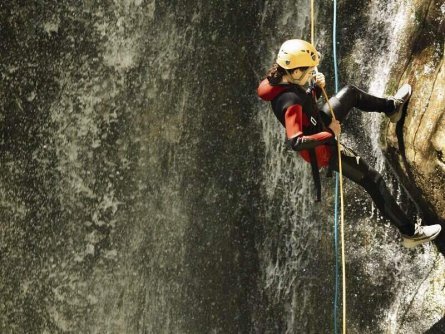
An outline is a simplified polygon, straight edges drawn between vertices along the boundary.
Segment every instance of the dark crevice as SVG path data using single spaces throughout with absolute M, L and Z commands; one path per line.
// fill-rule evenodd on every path
M 395 131 L 398 143 L 398 151 L 395 149 L 388 149 L 387 159 L 391 160 L 402 185 L 405 189 L 411 200 L 414 204 L 425 225 L 440 224 L 445 227 L 444 221 L 437 215 L 436 211 L 430 203 L 425 198 L 422 191 L 414 184 L 415 177 L 406 156 L 406 149 L 404 139 L 404 134 L 403 130 L 407 111 L 407 106 L 405 106 L 401 120 L 397 123 Z M 427 23 L 427 18 L 431 8 L 433 1 L 431 0 L 428 5 L 420 27 L 413 42 L 408 60 L 399 78 L 398 82 L 399 86 L 401 81 L 413 60 L 414 55 L 420 52 L 426 47 L 426 43 L 430 40 L 424 36 L 428 33 L 425 30 Z M 436 244 L 444 255 L 445 253 L 445 242 L 443 234 L 436 240 Z M 433 89 L 441 67 L 443 62 L 443 57 L 438 67 L 438 71 L 434 79 Z M 398 167 L 397 155 L 401 157 L 401 163 L 402 167 Z M 437 154 L 438 159 L 442 161 L 441 155 L 442 151 Z M 431 94 L 428 100 L 429 101 L 433 92 L 432 88 Z M 413 137 L 416 138 L 418 129 Z M 425 110 L 429 107 L 427 103 Z
M 436 150 L 437 159 L 441 162 L 445 164 L 445 161 L 444 156 L 442 151 Z
M 416 130 L 416 132 L 413 139 L 413 144 L 416 140 L 417 134 L 421 124 L 426 111 L 428 110 L 429 104 L 431 100 L 432 94 L 433 94 L 437 79 L 441 69 L 443 61 L 443 56 L 442 59 L 438 66 L 438 69 L 436 74 L 434 78 L 434 83 L 433 81 L 431 92 L 429 96 L 425 107 L 420 119 L 418 123 L 419 125 Z M 431 133 L 434 133 L 436 126 L 437 128 L 437 123 L 435 126 L 435 128 L 431 129 Z M 415 152 L 415 156 L 417 154 L 416 150 Z
M 420 215 L 426 224 L 430 225 L 439 221 L 439 218 L 435 211 L 425 199 L 420 190 L 416 187 L 412 181 L 415 177 L 411 169 L 411 167 L 407 159 L 403 133 L 404 123 L 406 116 L 406 112 L 407 106 L 405 106 L 401 120 L 396 124 L 396 133 L 399 149 L 399 153 L 392 149 L 388 150 L 391 156 L 397 157 L 398 153 L 402 159 L 403 169 L 397 170 L 396 174 L 401 178 L 404 169 L 407 175 L 406 179 L 405 181 L 402 177 L 401 182 Z M 397 161 L 393 161 L 392 166 L 397 165 Z

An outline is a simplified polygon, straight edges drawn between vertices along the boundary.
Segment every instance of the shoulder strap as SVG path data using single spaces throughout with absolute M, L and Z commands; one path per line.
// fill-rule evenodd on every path
M 319 132 L 323 130 L 323 124 L 320 116 L 317 110 L 317 106 L 311 94 L 311 88 L 308 89 L 308 91 L 303 91 L 300 87 L 290 86 L 289 89 L 299 95 L 304 94 L 304 100 L 303 111 L 308 119 L 311 123 L 313 127 L 309 134 L 315 133 Z
M 303 92 L 306 96 L 306 102 L 302 109 L 313 126 L 311 130 L 307 134 L 317 133 L 323 130 L 323 124 L 320 115 L 316 112 L 317 108 L 316 103 L 310 94 L 312 94 L 311 90 L 308 92 Z M 316 148 L 308 149 L 310 158 L 311 170 L 313 179 L 316 193 L 316 202 L 321 202 L 321 183 L 316 154 L 315 149 Z M 299 88 L 293 87 L 291 89 L 297 89 Z
M 311 95 L 310 97 L 305 91 L 298 87 L 291 85 L 287 85 L 288 90 L 282 93 L 273 105 L 274 111 L 278 117 L 277 113 L 284 115 L 285 111 L 292 105 L 297 104 L 301 105 L 304 113 L 311 123 L 313 127 L 311 132 L 316 133 L 323 130 L 323 127 L 321 119 L 318 113 L 314 110 L 316 107 Z M 320 175 L 316 155 L 315 148 L 309 150 L 311 169 L 316 191 L 316 202 L 321 202 L 321 186 Z M 311 134 L 310 132 L 305 134 Z

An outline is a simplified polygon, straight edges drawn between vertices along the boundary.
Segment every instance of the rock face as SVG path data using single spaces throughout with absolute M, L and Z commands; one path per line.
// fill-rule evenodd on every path
M 160 1 L 33 1 L 23 5 L 15 1 L 0 3 L 1 36 L 0 141 L 0 255 L 0 333 L 201 333 L 214 331 L 225 333 L 247 332 L 251 326 L 251 310 L 258 292 L 256 288 L 257 263 L 253 235 L 261 225 L 258 218 L 258 147 L 259 130 L 252 127 L 252 104 L 244 101 L 255 101 L 255 81 L 250 68 L 256 61 L 246 46 L 254 44 L 258 5 L 246 2 Z
M 409 82 L 413 87 L 413 94 L 405 115 L 398 125 L 389 124 L 385 130 L 386 138 L 386 153 L 405 186 L 409 191 L 425 217 L 426 223 L 434 223 L 445 220 L 445 95 L 444 91 L 445 83 L 444 38 L 445 34 L 443 14 L 445 9 L 444 5 L 436 1 L 422 3 L 418 2 L 415 6 L 416 19 L 407 26 L 407 33 L 401 42 L 400 63 L 392 72 L 393 79 L 391 90 L 395 90 L 398 83 Z M 411 57 L 403 56 L 407 54 Z
M 309 1 L 156 0 L 42 1 L 3 1 L 0 5 L 1 61 L 0 108 L 0 333 L 332 333 L 335 255 L 332 246 L 333 180 L 323 179 L 324 198 L 321 206 L 313 203 L 310 167 L 283 146 L 283 131 L 266 104 L 257 100 L 256 87 L 283 40 L 297 37 L 309 39 Z M 393 93 L 400 81 L 410 80 L 416 89 L 401 130 L 390 125 L 385 131 L 387 155 L 406 184 L 416 184 L 412 197 L 427 217 L 443 217 L 443 80 L 443 24 L 437 21 L 445 10 L 438 1 L 344 0 L 339 2 L 338 36 L 341 83 L 352 83 L 378 94 Z M 397 234 L 375 212 L 370 201 L 359 188 L 346 182 L 346 223 L 348 333 L 420 333 L 443 326 L 445 263 L 441 254 L 431 245 L 408 252 L 400 247 Z M 344 125 L 344 140 L 383 173 L 396 192 L 399 184 L 389 173 L 379 143 L 382 119 L 379 114 L 354 112 Z M 327 75 L 330 96 L 332 92 L 331 35 L 332 3 L 323 1 L 317 9 L 317 46 L 326 57 L 319 69 Z

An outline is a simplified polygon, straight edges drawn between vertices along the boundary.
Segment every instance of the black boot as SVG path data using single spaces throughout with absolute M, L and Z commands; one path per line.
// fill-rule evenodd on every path
M 403 113 L 403 110 L 411 95 L 412 90 L 410 85 L 409 84 L 406 84 L 402 85 L 394 96 L 387 98 L 393 100 L 394 106 L 394 111 L 390 113 L 386 113 L 392 123 L 397 123 L 400 119 Z

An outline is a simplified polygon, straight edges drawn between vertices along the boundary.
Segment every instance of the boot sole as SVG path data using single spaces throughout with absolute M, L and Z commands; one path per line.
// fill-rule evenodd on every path
M 412 248 L 424 243 L 434 240 L 440 234 L 441 230 L 440 228 L 435 234 L 427 238 L 417 240 L 409 239 L 405 239 L 404 237 L 402 244 L 405 248 Z
M 394 97 L 394 98 L 399 99 L 404 99 L 405 103 L 401 106 L 400 105 L 400 110 L 394 113 L 393 115 L 389 116 L 391 123 L 397 123 L 401 118 L 404 112 L 406 111 L 407 107 L 407 103 L 411 97 L 412 91 L 411 85 L 410 85 L 406 83 L 400 87 Z

